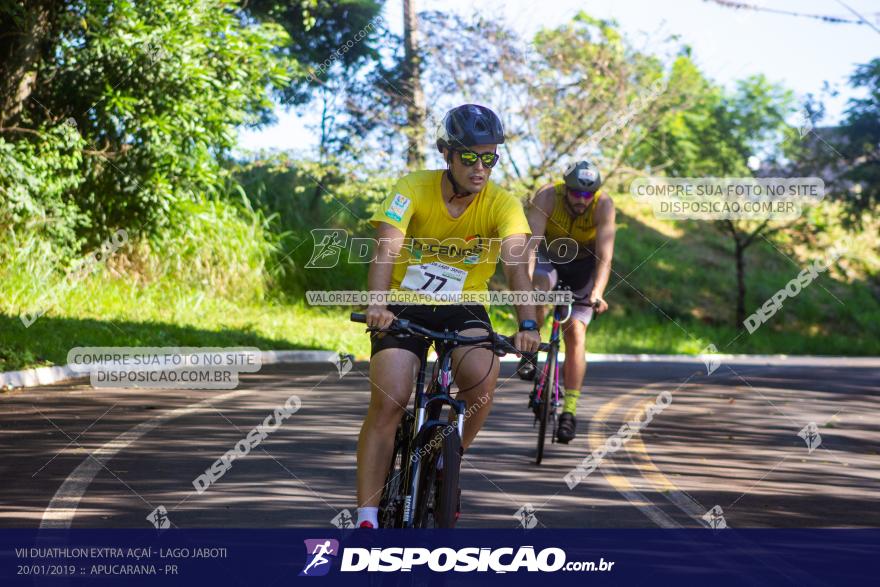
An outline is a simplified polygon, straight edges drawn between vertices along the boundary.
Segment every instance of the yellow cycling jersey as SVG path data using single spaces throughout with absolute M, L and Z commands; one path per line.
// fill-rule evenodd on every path
M 401 178 L 370 219 L 374 227 L 383 222 L 402 230 L 406 240 L 399 259 L 395 263 L 389 289 L 452 293 L 458 291 L 482 292 L 487 290 L 488 282 L 495 270 L 502 239 L 515 234 L 531 234 L 530 229 L 520 201 L 490 180 L 462 214 L 455 219 L 451 216 L 441 193 L 442 170 L 426 170 L 411 173 Z
M 545 237 L 548 244 L 562 237 L 573 239 L 580 245 L 590 246 L 594 243 L 597 233 L 597 224 L 595 218 L 595 212 L 602 193 L 597 193 L 584 214 L 574 217 L 569 212 L 565 202 L 566 194 L 566 187 L 563 181 L 554 184 L 555 198 L 553 210 L 548 219 L 545 230 Z

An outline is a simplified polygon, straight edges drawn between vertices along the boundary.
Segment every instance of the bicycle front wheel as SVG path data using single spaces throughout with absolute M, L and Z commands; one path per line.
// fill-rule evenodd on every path
M 540 394 L 540 400 L 538 416 L 539 424 L 539 429 L 537 443 L 536 460 L 536 464 L 540 465 L 543 458 L 545 442 L 550 410 L 550 405 L 552 400 L 551 393 L 553 392 L 555 383 L 555 353 L 550 353 L 545 364 L 545 375 L 541 378 L 543 382 L 542 388 Z
M 459 487 L 462 447 L 456 424 L 435 427 L 427 443 L 419 445 L 428 456 L 423 460 L 419 475 L 419 486 L 413 526 L 421 528 L 454 528 L 457 517 L 460 491 Z M 438 461 L 442 462 L 438 469 Z

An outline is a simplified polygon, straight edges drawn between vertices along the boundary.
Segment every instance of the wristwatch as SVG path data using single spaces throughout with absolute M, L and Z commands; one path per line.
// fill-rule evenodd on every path
M 519 325 L 519 331 L 538 331 L 538 325 L 535 320 L 522 320 Z

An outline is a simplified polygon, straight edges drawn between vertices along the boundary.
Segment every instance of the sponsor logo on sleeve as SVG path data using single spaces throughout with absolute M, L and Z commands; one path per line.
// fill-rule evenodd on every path
M 397 221 L 401 221 L 411 203 L 410 198 L 398 193 L 394 197 L 389 207 L 385 212 L 386 216 Z

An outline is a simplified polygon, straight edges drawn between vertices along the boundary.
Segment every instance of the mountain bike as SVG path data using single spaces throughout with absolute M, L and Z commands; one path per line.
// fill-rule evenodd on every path
M 437 356 L 433 374 L 426 390 L 427 348 L 421 357 L 412 411 L 405 412 L 396 431 L 393 451 L 379 507 L 379 525 L 383 528 L 453 528 L 456 522 L 460 496 L 459 484 L 466 403 L 452 396 L 452 349 L 461 346 L 489 348 L 499 357 L 509 352 L 519 353 L 509 338 L 494 332 L 478 336 L 464 336 L 455 331 L 433 331 L 405 319 L 395 319 L 388 329 L 367 329 L 372 332 L 385 332 L 387 336 L 422 336 L 433 345 Z M 350 319 L 355 322 L 366 323 L 366 314 L 352 313 Z M 548 350 L 550 345 L 542 344 L 539 350 Z
M 558 408 L 565 390 L 560 391 L 560 383 L 558 359 L 561 337 L 561 325 L 570 319 L 572 308 L 572 303 L 555 305 L 553 315 L 553 322 L 547 355 L 544 364 L 535 380 L 534 386 L 529 399 L 529 406 L 533 411 L 535 419 L 533 423 L 538 425 L 538 434 L 535 464 L 541 464 L 543 458 L 547 429 L 551 425 L 551 444 L 556 442 L 558 419 Z M 599 302 L 594 302 L 593 307 L 593 320 L 597 315 L 596 310 Z

